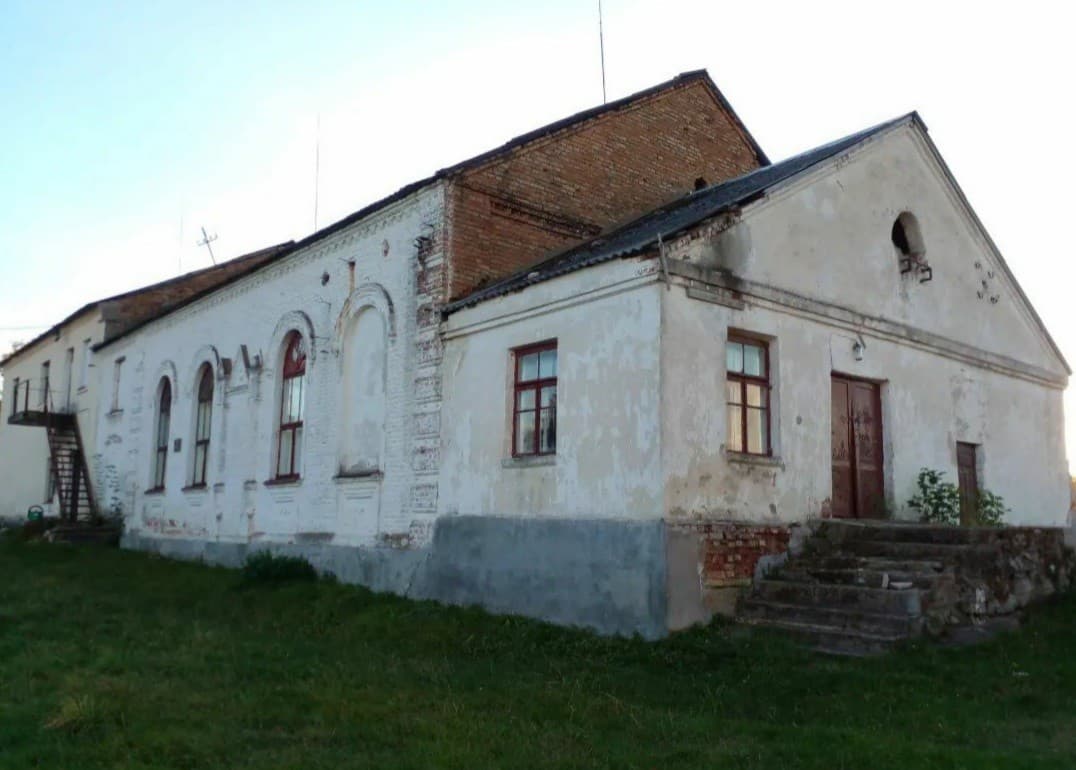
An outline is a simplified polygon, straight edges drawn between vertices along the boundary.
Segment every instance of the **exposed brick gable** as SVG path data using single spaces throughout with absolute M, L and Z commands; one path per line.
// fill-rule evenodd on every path
M 455 299 L 491 282 L 536 263 L 551 253 L 582 241 L 692 190 L 699 176 L 710 184 L 742 174 L 761 165 L 756 146 L 718 97 L 708 79 L 692 79 L 527 144 L 479 166 L 465 169 L 449 180 L 447 210 L 448 300 Z

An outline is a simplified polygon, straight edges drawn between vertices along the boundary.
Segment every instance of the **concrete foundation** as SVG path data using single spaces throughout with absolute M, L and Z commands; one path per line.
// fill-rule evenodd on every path
M 428 599 L 452 605 L 479 605 L 494 612 L 523 615 L 564 625 L 586 627 L 603 634 L 640 635 L 651 640 L 667 634 L 665 522 L 598 519 L 559 520 L 490 516 L 462 516 L 439 519 L 430 546 L 418 549 L 341 546 L 328 543 L 260 543 L 216 542 L 125 534 L 122 547 L 153 552 L 169 557 L 235 568 L 243 564 L 248 554 L 264 550 L 307 559 L 322 573 L 332 573 L 341 581 L 416 599 Z

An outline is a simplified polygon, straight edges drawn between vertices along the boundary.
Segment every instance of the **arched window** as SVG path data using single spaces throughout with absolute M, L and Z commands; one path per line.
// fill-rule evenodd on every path
M 305 397 L 304 386 L 306 362 L 306 353 L 302 336 L 296 331 L 291 331 L 287 337 L 284 358 L 282 365 L 282 381 L 277 453 L 276 476 L 278 480 L 296 479 L 299 475 L 299 461 L 301 454 L 304 403 Z
M 197 388 L 197 401 L 194 432 L 195 441 L 194 448 L 194 464 L 192 478 L 192 486 L 198 487 L 205 486 L 206 480 L 211 428 L 212 404 L 214 384 L 212 368 L 207 364 L 202 366 Z
M 891 240 L 898 252 L 900 271 L 902 275 L 912 273 L 917 274 L 921 283 L 928 281 L 932 278 L 932 271 L 926 259 L 926 250 L 917 219 L 910 211 L 904 211 L 894 221 L 891 231 Z
M 170 426 L 170 416 L 172 397 L 170 380 L 166 377 L 160 381 L 155 438 L 155 446 L 153 470 L 153 480 L 152 491 L 164 490 Z

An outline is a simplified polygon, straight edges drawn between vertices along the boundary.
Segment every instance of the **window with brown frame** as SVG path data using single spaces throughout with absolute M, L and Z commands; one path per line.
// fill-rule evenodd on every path
M 557 352 L 557 344 L 555 340 L 521 348 L 515 350 L 514 393 L 512 454 L 517 457 L 555 454 L 556 446 Z
M 762 340 L 730 334 L 727 342 L 726 353 L 727 382 L 726 391 L 727 413 L 727 438 L 726 447 L 729 451 L 747 454 L 766 456 L 771 455 L 769 356 L 768 344 Z
M 278 436 L 276 480 L 290 480 L 299 478 L 299 462 L 302 444 L 306 355 L 303 338 L 297 331 L 293 331 L 288 335 L 282 370 L 281 404 Z
M 172 397 L 170 380 L 163 378 L 160 385 L 155 438 L 155 448 L 152 487 L 150 491 L 159 491 L 164 489 L 165 483 L 170 425 L 170 416 Z
M 194 464 L 191 484 L 195 487 L 204 487 L 206 483 L 211 427 L 213 388 L 214 389 L 212 368 L 207 364 L 202 367 L 198 385 L 195 424 Z

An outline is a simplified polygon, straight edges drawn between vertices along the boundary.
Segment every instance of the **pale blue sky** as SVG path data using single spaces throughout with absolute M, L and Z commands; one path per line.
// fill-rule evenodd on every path
M 209 264 L 207 254 L 195 246 L 201 224 L 220 236 L 214 247 L 222 258 L 309 233 L 313 226 L 314 147 L 318 115 L 321 122 L 320 225 L 330 222 L 415 179 L 601 100 L 596 2 L 555 0 L 540 3 L 448 2 L 65 2 L 0 0 L 0 238 L 0 350 L 31 336 L 87 301 Z M 897 8 L 858 1 L 716 3 L 711 0 L 604 0 L 609 98 L 619 97 L 687 70 L 706 67 L 767 152 L 775 160 L 917 108 L 965 191 L 1070 361 L 1076 361 L 1070 181 L 1076 169 L 1071 149 L 1075 112 L 1072 99 L 1076 62 L 1065 5 L 1031 0 L 1017 6 L 907 1 Z M 1076 398 L 1068 396 L 1069 455 L 1076 458 Z

